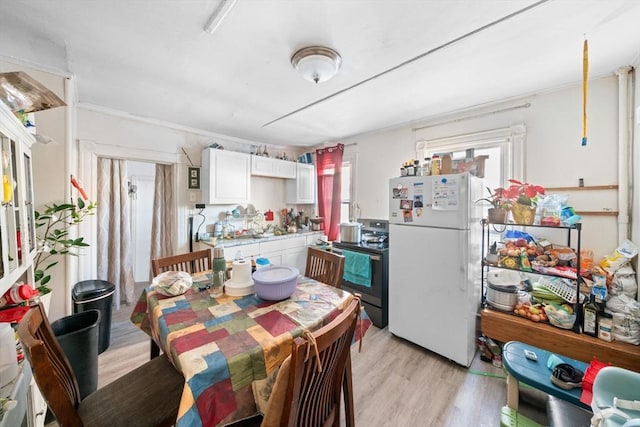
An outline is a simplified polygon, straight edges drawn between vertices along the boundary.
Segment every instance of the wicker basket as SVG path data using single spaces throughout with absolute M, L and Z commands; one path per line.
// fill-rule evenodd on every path
M 510 206 L 510 210 L 512 214 L 514 221 L 518 224 L 531 225 L 534 221 L 536 210 L 536 206 L 531 206 L 515 203 Z

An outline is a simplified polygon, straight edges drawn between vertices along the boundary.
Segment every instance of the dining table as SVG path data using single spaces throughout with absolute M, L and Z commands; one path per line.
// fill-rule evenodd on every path
M 177 370 L 183 374 L 185 378 L 176 427 L 220 426 L 251 416 L 265 409 L 279 367 L 290 354 L 294 338 L 304 335 L 305 331 L 314 331 L 327 324 L 344 310 L 355 296 L 350 293 L 301 275 L 298 276 L 296 288 L 290 297 L 281 301 L 266 301 L 253 294 L 242 296 L 211 296 L 205 284 L 209 282 L 210 272 L 194 273 L 192 286 L 181 296 L 165 296 L 153 286 L 144 289 L 131 315 L 131 322 L 149 335 L 166 355 Z M 372 323 L 363 309 L 353 339 L 360 342 Z

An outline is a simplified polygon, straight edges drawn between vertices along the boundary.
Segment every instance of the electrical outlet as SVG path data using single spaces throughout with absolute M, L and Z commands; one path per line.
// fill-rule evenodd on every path
M 204 209 L 206 205 L 204 204 L 202 204 L 196 203 L 195 206 L 196 209 Z
M 189 195 L 189 201 L 191 202 L 195 202 L 196 200 L 196 193 L 195 195 L 192 191 Z

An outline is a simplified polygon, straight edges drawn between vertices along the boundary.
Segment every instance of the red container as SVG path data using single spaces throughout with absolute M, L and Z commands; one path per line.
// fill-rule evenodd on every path
M 264 214 L 266 222 L 267 221 L 273 221 L 274 219 L 274 215 L 273 211 L 269 210 Z

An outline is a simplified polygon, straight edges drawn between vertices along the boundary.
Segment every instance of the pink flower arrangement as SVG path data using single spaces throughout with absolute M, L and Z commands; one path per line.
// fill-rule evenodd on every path
M 511 185 L 506 188 L 499 188 L 495 190 L 495 193 L 499 195 L 500 198 L 506 199 L 511 203 L 517 203 L 529 206 L 536 205 L 539 195 L 544 195 L 545 191 L 544 187 L 527 183 L 524 183 L 514 179 L 508 179 Z

